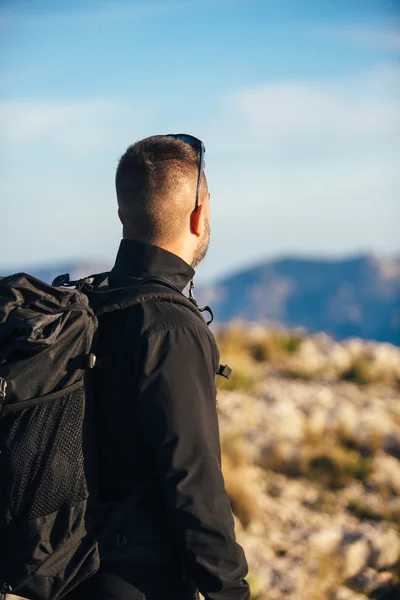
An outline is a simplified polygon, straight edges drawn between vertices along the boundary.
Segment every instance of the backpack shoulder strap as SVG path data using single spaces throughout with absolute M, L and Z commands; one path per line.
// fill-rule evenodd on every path
M 214 318 L 213 312 L 208 305 L 201 309 L 193 294 L 194 284 L 192 279 L 190 284 L 189 299 L 182 292 L 167 279 L 161 276 L 145 278 L 130 286 L 121 288 L 109 288 L 109 272 L 104 273 L 95 274 L 77 281 L 70 280 L 69 274 L 60 275 L 53 281 L 52 286 L 69 287 L 73 286 L 88 297 L 90 305 L 97 317 L 105 313 L 130 307 L 144 302 L 157 301 L 168 301 L 185 306 L 200 317 L 203 312 L 209 312 L 211 318 L 206 325 L 210 325 Z M 169 288 L 171 292 L 165 293 L 165 288 Z M 163 293 L 159 290 L 160 286 L 164 288 Z
M 85 283 L 79 286 L 80 291 L 88 296 L 90 306 L 92 307 L 97 317 L 107 313 L 132 307 L 136 305 L 150 302 L 159 301 L 168 302 L 181 305 L 186 307 L 194 313 L 204 322 L 201 312 L 196 304 L 189 299 L 172 284 L 166 279 L 159 277 L 149 277 L 131 286 L 124 288 L 111 289 L 107 287 L 97 287 L 92 289 Z
M 107 302 L 101 305 L 96 311 L 96 315 L 100 316 L 106 313 L 128 308 L 132 307 L 136 305 L 158 301 L 168 302 L 181 305 L 186 307 L 204 321 L 199 310 L 187 299 L 183 296 L 181 297 L 166 291 L 157 291 L 150 287 L 143 287 L 135 293 L 128 289 L 125 294 L 117 295 L 111 302 Z

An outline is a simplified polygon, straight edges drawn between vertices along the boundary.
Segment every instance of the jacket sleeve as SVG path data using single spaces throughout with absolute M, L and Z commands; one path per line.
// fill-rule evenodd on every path
M 215 376 L 217 356 L 211 335 L 204 327 L 186 323 L 153 332 L 147 336 L 143 358 L 138 403 L 140 426 L 146 441 L 153 449 L 170 525 L 182 550 L 188 575 L 195 583 L 203 595 L 210 600 L 250 600 L 249 586 L 244 579 L 247 573 L 247 563 L 242 549 L 235 540 L 234 525 L 229 499 L 225 490 L 221 467 L 220 445 L 216 404 Z

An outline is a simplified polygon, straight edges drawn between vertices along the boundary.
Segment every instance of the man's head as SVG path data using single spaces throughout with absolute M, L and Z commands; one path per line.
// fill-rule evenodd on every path
M 119 162 L 116 174 L 116 188 L 120 218 L 123 225 L 123 237 L 157 245 L 177 254 L 195 268 L 204 257 L 208 247 L 210 235 L 210 204 L 206 178 L 203 172 L 199 191 L 198 206 L 196 210 L 196 193 L 200 160 L 199 151 L 188 143 L 179 139 L 167 136 L 153 136 L 140 141 L 129 147 Z

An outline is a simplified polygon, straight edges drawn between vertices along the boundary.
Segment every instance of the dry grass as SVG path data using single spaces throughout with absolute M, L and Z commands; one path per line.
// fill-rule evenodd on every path
M 263 363 L 279 364 L 289 356 L 293 355 L 299 350 L 304 339 L 303 335 L 295 331 L 261 328 L 253 328 L 240 323 L 235 323 L 220 330 L 216 335 L 219 347 L 222 353 L 246 355 L 250 358 L 252 362 Z
M 352 364 L 340 374 L 340 378 L 345 381 L 350 381 L 360 385 L 366 385 L 374 383 L 384 382 L 384 376 L 375 369 L 373 361 L 366 357 L 359 357 L 353 360 Z
M 322 357 L 320 365 L 310 364 L 306 350 L 305 356 L 302 356 L 303 344 L 307 339 L 305 335 L 297 330 L 289 330 L 274 328 L 269 328 L 241 323 L 234 323 L 219 330 L 216 334 L 222 360 L 229 364 L 228 356 L 231 361 L 239 363 L 230 383 L 220 383 L 222 389 L 248 389 L 254 380 L 261 372 L 257 369 L 261 366 L 271 369 L 285 377 L 307 380 L 326 379 L 336 379 L 352 382 L 358 385 L 385 384 L 396 386 L 400 389 L 400 375 L 396 366 L 390 361 L 386 364 L 384 359 L 378 358 L 366 347 L 349 357 L 350 363 L 346 368 L 339 368 Z M 242 362 L 246 362 L 246 369 L 241 366 Z M 318 349 L 314 355 L 318 358 Z
M 377 507 L 372 505 L 368 502 L 368 498 L 350 498 L 346 509 L 359 519 L 363 519 L 377 521 L 384 521 L 400 526 L 400 507 L 391 508 L 388 504 L 382 504 Z
M 314 479 L 327 486 L 334 489 L 344 487 L 354 479 L 357 479 L 364 482 L 373 469 L 373 460 L 364 458 L 356 451 L 339 446 L 323 446 L 305 449 L 306 458 L 304 468 L 304 476 Z
M 226 489 L 231 502 L 233 512 L 245 529 L 248 526 L 257 513 L 259 507 L 258 500 L 252 491 L 254 487 L 253 475 L 246 456 L 244 446 L 244 442 L 240 435 L 234 435 L 224 438 L 221 443 L 222 455 L 222 469 L 224 477 Z
M 249 584 L 251 593 L 251 600 L 261 600 L 263 596 L 262 595 L 262 586 L 259 580 L 255 574 L 250 570 L 246 579 Z
M 316 481 L 330 489 L 341 489 L 355 479 L 365 482 L 373 469 L 373 458 L 364 458 L 355 450 L 338 445 L 322 442 L 313 444 L 307 443 L 301 445 L 296 452 L 287 453 L 286 444 L 278 443 L 270 448 L 263 458 L 261 464 L 264 468 L 293 477 L 304 477 Z
M 353 515 L 360 519 L 374 520 L 379 521 L 383 519 L 382 514 L 378 511 L 370 506 L 362 499 L 354 498 L 349 500 L 347 508 Z
M 221 360 L 232 368 L 232 373 L 229 380 L 222 377 L 217 377 L 217 385 L 218 389 L 230 391 L 241 390 L 251 392 L 259 381 L 265 376 L 269 369 L 274 368 L 280 370 L 284 370 L 288 359 L 297 353 L 300 348 L 304 338 L 301 334 L 294 332 L 258 328 L 254 330 L 248 328 L 242 324 L 234 324 L 220 330 L 216 336 L 221 356 Z
M 316 375 L 315 371 L 308 366 L 309 365 L 303 363 L 303 364 L 290 365 L 286 366 L 280 370 L 280 376 L 290 379 L 297 379 L 305 381 L 310 381 L 316 379 Z
M 314 600 L 328 600 L 331 596 L 332 590 L 344 582 L 344 562 L 342 557 L 339 553 L 319 551 L 318 553 L 314 552 L 310 557 L 310 561 L 314 566 L 313 578 L 308 581 L 307 589 L 303 596 L 304 600 L 311 597 Z
M 216 337 L 221 353 L 236 354 L 246 354 L 249 341 L 249 333 L 248 329 L 244 324 L 234 323 L 219 330 Z
M 223 474 L 240 536 L 251 540 L 257 531 L 265 536 L 264 511 L 285 502 L 290 516 L 293 499 L 298 492 L 301 507 L 319 514 L 299 513 L 299 521 L 313 522 L 314 516 L 327 527 L 341 514 L 352 528 L 357 519 L 370 521 L 367 527 L 400 532 L 400 505 L 396 499 L 396 486 L 386 477 L 374 477 L 380 470 L 380 458 L 385 451 L 391 417 L 394 425 L 400 425 L 400 411 L 392 400 L 393 392 L 378 385 L 393 382 L 397 368 L 396 357 L 386 362 L 386 354 L 361 343 L 353 350 L 334 346 L 335 353 L 331 355 L 329 342 L 310 339 L 304 342 L 300 333 L 234 325 L 223 330 L 218 335 L 222 362 L 234 368 L 231 380 L 218 379 L 218 389 L 245 391 L 244 395 L 220 393 L 220 414 L 223 434 L 222 445 Z M 310 536 L 309 554 L 304 541 L 304 565 L 298 572 L 300 582 L 296 580 L 296 599 L 301 600 L 332 600 L 340 587 L 349 591 L 346 548 L 313 547 Z M 253 578 L 252 600 L 272 597 L 283 600 L 282 590 L 263 579 L 262 586 Z M 250 545 L 251 566 L 257 576 L 265 577 L 257 562 L 265 547 Z M 286 583 L 284 569 L 291 564 L 292 556 L 288 553 L 277 555 L 277 579 L 282 571 L 282 585 Z M 283 381 L 282 376 L 307 380 L 318 380 L 318 384 L 305 385 Z M 389 397 L 388 407 L 372 404 L 381 391 Z M 352 382 L 359 386 L 377 384 L 369 390 L 337 382 L 338 380 Z M 286 481 L 289 490 L 286 495 L 285 477 L 302 478 L 300 482 Z M 273 485 L 268 486 L 268 479 L 279 482 L 275 497 Z M 310 488 L 310 492 L 303 495 L 303 489 Z M 330 387 L 326 391 L 321 381 Z M 281 405 L 289 408 L 281 411 Z
M 217 377 L 217 389 L 228 391 L 242 391 L 251 392 L 255 387 L 259 380 L 248 366 L 240 361 L 233 359 L 228 362 L 229 366 L 233 369 L 229 379 L 221 376 Z
M 217 385 L 218 389 L 230 391 L 240 390 L 247 391 L 252 391 L 259 379 L 257 370 L 247 350 L 245 334 L 245 330 L 237 326 L 232 326 L 221 331 L 218 341 L 221 357 L 221 361 L 229 365 L 232 370 L 231 377 L 227 379 L 221 376 L 217 376 Z
M 289 331 L 268 331 L 266 330 L 262 336 L 255 340 L 248 343 L 248 351 L 252 359 L 257 362 L 267 362 L 276 365 L 280 363 L 289 356 L 296 353 L 300 348 L 304 338 L 300 335 Z
M 382 360 L 378 362 L 365 351 L 365 352 L 353 358 L 351 364 L 343 371 L 339 375 L 339 379 L 356 383 L 357 385 L 386 384 L 398 387 L 399 385 L 399 375 L 391 364 L 385 364 Z

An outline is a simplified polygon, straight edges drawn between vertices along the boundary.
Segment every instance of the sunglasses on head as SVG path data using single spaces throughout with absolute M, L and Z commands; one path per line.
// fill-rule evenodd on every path
M 195 210 L 197 210 L 199 203 L 199 198 L 200 188 L 204 166 L 205 147 L 202 141 L 195 137 L 191 135 L 187 134 L 167 134 L 166 137 L 178 139 L 188 144 L 198 152 L 199 156 L 199 165 L 197 185 L 196 193 L 196 197 Z

